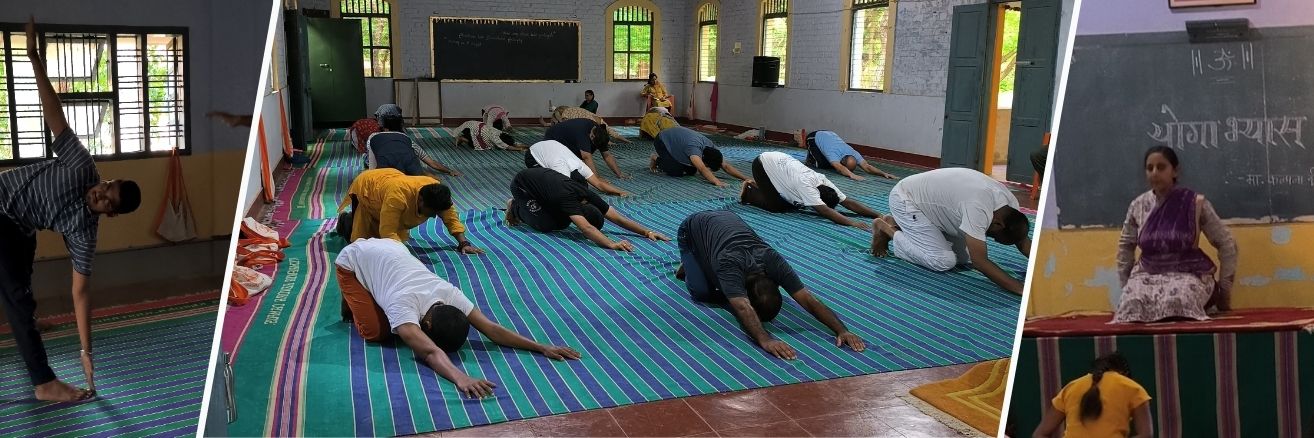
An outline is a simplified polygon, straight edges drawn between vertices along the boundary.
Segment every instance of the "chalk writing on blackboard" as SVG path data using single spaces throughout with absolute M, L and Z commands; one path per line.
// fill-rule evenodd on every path
M 1310 168 L 1309 174 L 1276 174 L 1272 175 L 1266 174 L 1249 174 L 1245 175 L 1245 184 L 1253 186 L 1262 186 L 1266 185 L 1275 186 L 1303 186 L 1305 185 L 1314 186 L 1314 168 Z
M 1303 142 L 1303 123 L 1307 120 L 1307 116 L 1249 117 L 1229 117 L 1224 121 L 1212 120 L 1190 121 L 1181 121 L 1167 104 L 1161 106 L 1161 113 L 1166 114 L 1173 120 L 1162 124 L 1151 122 L 1152 130 L 1146 133 L 1152 139 L 1175 149 L 1184 149 L 1188 146 L 1198 146 L 1204 148 L 1219 148 L 1219 131 L 1224 130 L 1223 139 L 1228 142 L 1237 143 L 1248 139 L 1262 146 L 1281 146 L 1305 149 Z
M 1192 76 L 1200 76 L 1215 72 L 1230 72 L 1235 69 L 1246 70 L 1254 70 L 1253 43 L 1243 43 L 1233 46 L 1229 46 L 1210 50 L 1206 53 L 1199 49 L 1191 49 Z

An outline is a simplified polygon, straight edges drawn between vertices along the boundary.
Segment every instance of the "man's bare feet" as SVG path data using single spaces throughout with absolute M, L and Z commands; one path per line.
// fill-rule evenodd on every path
M 512 212 L 512 206 L 515 199 L 509 199 L 506 204 L 505 223 L 506 221 L 507 226 L 516 226 L 519 222 Z
M 94 392 L 74 387 L 56 379 L 35 387 L 35 396 L 38 400 L 58 402 L 73 402 L 89 400 L 95 396 Z
M 552 125 L 545 119 L 541 117 L 539 119 L 539 124 L 544 127 L 549 127 Z
M 872 223 L 873 235 L 871 251 L 874 257 L 883 258 L 889 254 L 889 249 L 888 245 L 897 229 L 893 224 L 893 219 L 887 215 L 880 218 L 874 219 Z

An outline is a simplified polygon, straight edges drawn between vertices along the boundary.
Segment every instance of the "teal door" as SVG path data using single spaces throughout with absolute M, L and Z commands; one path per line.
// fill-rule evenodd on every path
M 316 126 L 349 124 L 367 115 L 368 111 L 365 107 L 361 25 L 355 20 L 316 18 L 306 18 L 307 26 L 309 85 L 313 121 Z
M 1057 0 L 1024 0 L 1022 5 L 1013 107 L 1008 149 L 1007 179 L 1016 182 L 1030 183 L 1034 170 L 1029 159 L 1030 154 L 1042 148 L 1043 135 L 1050 130 L 1055 89 L 1056 62 L 1058 51 L 1058 35 L 1061 17 L 1061 2 Z
M 988 65 L 989 33 L 989 5 L 985 4 L 954 6 L 951 31 L 951 39 L 942 144 L 941 167 L 964 167 L 980 169 L 983 152 L 983 110 L 989 73 Z

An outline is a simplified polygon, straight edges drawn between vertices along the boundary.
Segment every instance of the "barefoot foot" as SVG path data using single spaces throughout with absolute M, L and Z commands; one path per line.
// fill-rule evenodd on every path
M 87 400 L 95 396 L 94 392 L 74 387 L 56 379 L 35 387 L 35 396 L 38 400 L 60 402 L 73 402 Z

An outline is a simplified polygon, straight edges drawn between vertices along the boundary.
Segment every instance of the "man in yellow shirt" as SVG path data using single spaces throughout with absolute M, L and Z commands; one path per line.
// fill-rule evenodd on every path
M 339 209 L 339 234 L 350 237 L 349 241 L 353 242 L 362 238 L 389 238 L 403 242 L 409 239 L 409 230 L 423 224 L 432 218 L 440 216 L 446 228 L 458 243 L 457 251 L 463 254 L 483 254 L 483 250 L 472 245 L 465 237 L 465 228 L 452 202 L 449 188 L 430 176 L 408 176 L 395 169 L 386 168 L 365 171 L 354 179 Z M 349 205 L 352 211 L 349 215 L 342 214 Z M 349 221 L 351 225 L 349 230 L 341 225 Z

